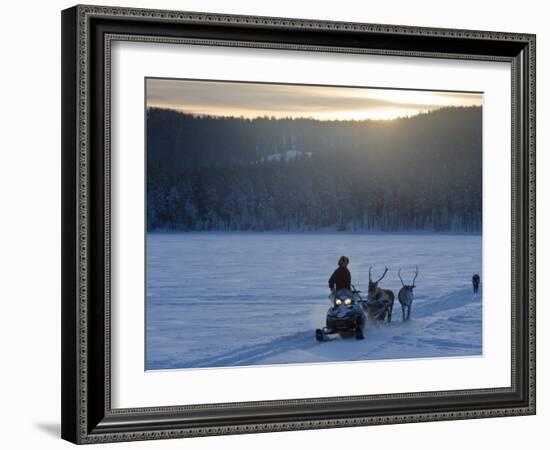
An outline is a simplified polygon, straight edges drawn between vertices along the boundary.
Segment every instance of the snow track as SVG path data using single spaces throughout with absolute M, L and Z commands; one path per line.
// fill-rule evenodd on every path
M 482 354 L 482 295 L 472 295 L 469 280 L 474 271 L 481 273 L 481 240 L 480 236 L 328 235 L 277 235 L 247 234 L 241 235 L 205 234 L 158 235 L 148 236 L 147 361 L 147 370 L 243 366 L 273 364 L 293 364 L 387 359 L 474 356 Z M 315 340 L 314 329 L 323 326 L 328 306 L 326 280 L 339 253 L 350 255 L 352 275 L 359 288 L 366 288 L 365 268 L 372 264 L 378 267 L 383 260 L 391 269 L 383 286 L 399 290 L 394 268 L 419 264 L 420 272 L 410 321 L 402 322 L 399 302 L 395 302 L 392 323 L 381 326 L 367 325 L 365 340 L 335 338 L 321 344 Z M 300 279 L 300 283 L 282 294 L 279 288 Z M 304 256 L 308 253 L 312 264 L 306 264 Z M 406 255 L 406 262 L 399 262 Z
M 217 357 L 196 360 L 189 363 L 190 367 L 203 367 L 238 366 L 257 364 L 275 357 L 279 357 L 284 353 L 299 350 L 304 350 L 312 348 L 317 344 L 312 331 L 308 330 L 290 335 L 285 335 L 275 339 L 227 352 Z

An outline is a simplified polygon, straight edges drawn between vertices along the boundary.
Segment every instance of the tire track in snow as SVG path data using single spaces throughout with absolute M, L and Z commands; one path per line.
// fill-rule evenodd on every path
M 283 336 L 279 338 L 243 348 L 238 349 L 213 357 L 198 359 L 188 362 L 185 366 L 194 367 L 212 367 L 241 366 L 253 364 L 272 356 L 289 351 L 297 349 L 306 349 L 315 346 L 316 342 L 312 338 L 314 335 L 313 331 L 305 331 Z
M 400 317 L 400 305 L 396 302 L 394 313 L 394 319 L 391 324 L 377 325 L 368 324 L 366 328 L 366 340 L 358 341 L 353 338 L 343 339 L 336 336 L 331 338 L 331 342 L 320 343 L 315 340 L 313 329 L 285 335 L 277 338 L 237 349 L 215 356 L 187 361 L 185 367 L 216 367 L 243 366 L 257 364 L 270 364 L 273 359 L 276 364 L 295 363 L 292 356 L 293 351 L 309 352 L 315 361 L 348 361 L 418 357 L 415 353 L 407 357 L 408 349 L 415 349 L 416 353 L 424 351 L 424 357 L 432 356 L 443 348 L 446 353 L 438 356 L 453 356 L 465 354 L 473 355 L 481 352 L 481 336 L 479 342 L 465 342 L 461 339 L 453 339 L 448 330 L 452 328 L 449 323 L 456 322 L 456 318 L 464 314 L 464 308 L 470 305 L 476 308 L 481 300 L 481 296 L 472 296 L 468 290 L 459 290 L 438 299 L 426 299 L 414 309 L 410 321 L 404 323 Z M 466 316 L 454 327 L 463 325 L 476 326 L 479 321 Z M 447 330 L 445 334 L 437 335 L 438 330 Z

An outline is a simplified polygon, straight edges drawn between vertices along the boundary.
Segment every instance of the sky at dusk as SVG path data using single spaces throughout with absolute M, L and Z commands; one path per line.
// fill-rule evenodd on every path
M 266 116 L 278 118 L 292 118 L 305 117 L 320 120 L 384 120 L 414 115 L 450 106 L 482 106 L 483 97 L 481 93 L 472 93 L 370 88 L 274 84 L 243 82 L 230 82 L 147 78 L 146 83 L 146 97 L 147 107 L 166 108 L 197 115 L 228 116 L 250 118 Z

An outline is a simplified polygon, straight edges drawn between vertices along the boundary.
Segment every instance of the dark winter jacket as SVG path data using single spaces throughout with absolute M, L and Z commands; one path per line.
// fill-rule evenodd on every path
M 330 290 L 337 289 L 335 290 L 344 289 L 351 289 L 351 275 L 349 270 L 345 267 L 338 267 L 333 273 L 328 281 Z

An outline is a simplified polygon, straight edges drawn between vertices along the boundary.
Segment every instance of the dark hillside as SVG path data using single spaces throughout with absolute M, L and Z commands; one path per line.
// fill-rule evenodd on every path
M 151 109 L 147 111 L 147 207 L 148 229 L 199 230 L 278 230 L 303 231 L 320 229 L 382 231 L 446 231 L 479 232 L 481 228 L 482 132 L 482 110 L 478 107 L 448 108 L 416 116 L 388 121 L 320 121 L 309 119 L 254 119 L 198 117 L 169 110 Z

